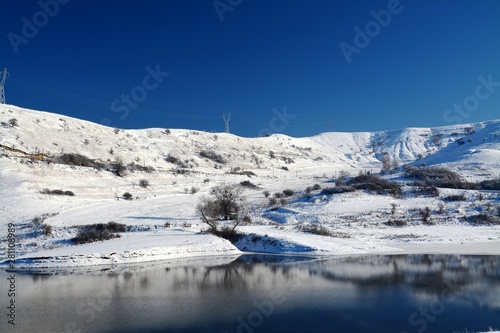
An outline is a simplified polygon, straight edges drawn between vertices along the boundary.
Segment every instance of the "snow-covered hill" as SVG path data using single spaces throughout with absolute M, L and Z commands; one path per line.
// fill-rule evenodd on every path
M 458 125 L 435 128 L 416 128 L 368 133 L 326 133 L 306 138 L 294 138 L 278 134 L 263 138 L 244 138 L 225 133 L 210 133 L 188 130 L 178 130 L 162 128 L 137 130 L 120 130 L 52 113 L 30 110 L 8 105 L 0 105 L 0 120 L 4 125 L 0 127 L 0 144 L 30 153 L 42 153 L 53 155 L 64 153 L 78 153 L 93 159 L 104 161 L 122 160 L 125 164 L 134 163 L 164 171 L 170 170 L 180 165 L 195 172 L 223 174 L 233 169 L 252 171 L 259 175 L 273 174 L 280 177 L 303 175 L 316 175 L 322 172 L 330 176 L 339 171 L 345 171 L 355 174 L 360 170 L 380 171 L 384 153 L 399 165 L 414 163 L 430 165 L 446 165 L 472 180 L 496 177 L 500 174 L 500 120 L 466 125 Z M 199 155 L 202 151 L 217 153 L 227 163 L 219 163 Z M 164 161 L 169 155 L 180 161 L 177 165 Z M 9 119 L 17 119 L 17 127 L 8 125 Z M 2 151 L 10 156 L 16 156 L 6 151 Z M 286 172 L 283 167 L 292 172 Z
M 52 113 L 30 110 L 10 105 L 0 105 L 0 240 L 5 243 L 8 223 L 15 224 L 19 263 L 30 264 L 36 256 L 40 265 L 78 265 L 115 263 L 213 254 L 236 255 L 241 252 L 226 240 L 198 233 L 205 227 L 194 211 L 199 198 L 210 193 L 211 187 L 222 182 L 237 183 L 249 180 L 259 188 L 244 193 L 254 209 L 253 216 L 254 224 L 240 229 L 250 235 L 240 242 L 240 250 L 319 254 L 352 254 L 402 251 L 402 245 L 478 243 L 500 240 L 499 226 L 464 226 L 467 217 L 487 210 L 474 202 L 480 193 L 472 191 L 466 192 L 467 201 L 447 206 L 444 214 L 435 212 L 437 225 L 428 228 L 417 221 L 418 209 L 428 206 L 434 208 L 443 203 L 443 198 L 395 198 L 358 192 L 329 197 L 314 191 L 310 200 L 304 199 L 304 189 L 318 182 L 323 187 L 333 186 L 330 181 L 343 172 L 355 176 L 361 171 L 379 172 L 383 165 L 382 160 L 390 160 L 393 166 L 409 164 L 445 167 L 457 171 L 470 182 L 496 178 L 500 173 L 500 120 L 435 128 L 415 128 L 369 133 L 327 133 L 305 138 L 294 138 L 279 134 L 258 138 L 245 138 L 226 133 L 209 133 L 190 130 L 161 128 L 134 130 L 122 130 Z M 110 222 L 124 223 L 131 228 L 120 238 L 98 243 L 75 245 L 68 241 L 76 234 L 75 226 Z M 285 189 L 293 189 L 297 194 L 289 199 L 289 207 L 271 211 L 261 191 L 280 192 Z M 64 154 L 80 154 L 108 168 L 81 167 L 47 162 Z M 397 214 L 411 222 L 406 228 L 393 228 L 384 224 L 390 216 L 391 203 L 398 207 Z M 329 228 L 334 236 L 328 237 L 301 232 L 300 225 L 317 224 Z M 482 204 L 494 207 L 499 201 L 495 193 L 486 193 Z M 127 170 L 119 177 L 108 167 L 119 162 L 127 166 Z M 44 189 L 70 191 L 76 196 L 41 194 Z M 475 253 L 491 253 L 491 246 L 474 249 Z M 135 201 L 120 200 L 125 191 L 131 193 Z M 40 226 L 50 226 L 53 230 L 45 236 Z M 443 195 L 462 194 L 454 190 L 442 190 Z M 0 262 L 7 257 L 3 246 L 0 250 Z M 141 180 L 147 180 L 149 187 L 139 186 Z

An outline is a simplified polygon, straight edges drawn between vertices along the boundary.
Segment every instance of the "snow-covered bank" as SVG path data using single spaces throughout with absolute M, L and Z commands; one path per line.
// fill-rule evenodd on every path
M 62 267 L 76 267 L 92 265 L 114 265 L 187 258 L 207 258 L 225 256 L 238 256 L 244 253 L 258 253 L 300 255 L 315 257 L 378 254 L 397 255 L 406 254 L 451 254 L 474 255 L 500 255 L 500 241 L 461 243 L 437 243 L 403 245 L 392 242 L 365 242 L 358 240 L 333 239 L 316 235 L 304 235 L 274 231 L 269 228 L 260 228 L 261 237 L 255 233 L 250 234 L 236 243 L 236 247 L 227 241 L 210 235 L 205 235 L 186 232 L 169 231 L 134 233 L 127 234 L 123 237 L 102 242 L 71 246 L 48 250 L 44 250 L 17 257 L 14 269 Z M 6 268 L 7 261 L 3 261 L 0 266 Z
M 126 233 L 123 237 L 101 242 L 85 244 L 40 251 L 35 253 L 19 256 L 15 263 L 15 268 L 34 267 L 64 267 L 94 265 L 114 265 L 124 263 L 132 263 L 179 258 L 210 256 L 238 255 L 242 253 L 225 240 L 212 236 L 179 231 L 159 231 L 147 233 Z
M 260 234 L 252 233 L 240 240 L 236 245 L 243 251 L 262 253 L 287 254 L 330 255 L 386 254 L 453 254 L 476 255 L 500 255 L 500 240 L 486 241 L 478 237 L 477 240 L 465 243 L 457 239 L 454 240 L 450 239 L 444 242 L 430 241 L 417 243 L 409 241 L 404 242 L 396 241 L 387 241 L 387 239 L 372 240 L 360 239 L 331 239 L 327 237 L 312 235 L 301 235 L 294 233 L 274 232 L 268 229 L 261 230 Z M 451 231 L 456 231 L 458 230 L 450 227 Z M 251 228 L 246 228 L 246 230 L 251 230 Z

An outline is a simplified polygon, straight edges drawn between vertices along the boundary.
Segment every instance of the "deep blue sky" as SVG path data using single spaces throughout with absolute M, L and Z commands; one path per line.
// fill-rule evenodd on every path
M 423 126 L 436 126 L 500 118 L 500 0 L 402 0 L 397 7 L 394 0 L 219 0 L 223 4 L 236 4 L 219 16 L 212 0 L 123 0 L 119 1 L 73 0 L 59 7 L 58 13 L 51 17 L 42 13 L 40 4 L 34 0 L 0 1 L 0 10 L 3 14 L 0 23 L 0 67 L 6 67 L 10 73 L 5 89 L 7 104 L 54 112 L 98 122 L 110 122 L 111 126 L 123 128 L 163 127 L 224 131 L 221 113 L 232 113 L 230 128 L 232 133 L 245 136 L 255 136 L 269 130 L 296 136 L 311 135 L 326 131 L 368 131 Z M 371 11 L 387 10 L 388 6 L 393 10 L 391 21 L 378 31 L 372 30 L 369 44 L 358 48 L 348 63 L 339 45 L 344 42 L 354 46 L 355 27 L 377 29 Z M 147 80 L 147 96 L 140 96 L 148 67 L 156 69 L 170 74 L 158 84 L 153 80 Z M 40 25 L 34 37 L 22 29 L 26 21 Z M 128 106 L 119 98 L 133 91 L 138 99 Z M 273 108 L 283 113 L 283 107 L 290 116 L 285 124 L 276 118 Z M 493 86 L 476 88 L 481 84 L 478 76 L 494 81 Z M 465 102 L 470 104 L 461 114 L 451 107 Z M 50 4 L 57 0 L 41 0 Z

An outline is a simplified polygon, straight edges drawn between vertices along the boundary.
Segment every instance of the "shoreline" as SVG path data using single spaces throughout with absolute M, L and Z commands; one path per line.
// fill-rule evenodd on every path
M 235 246 L 233 251 L 226 247 L 223 251 L 207 251 L 201 255 L 199 250 L 194 253 L 189 251 L 174 253 L 170 247 L 168 255 L 151 255 L 151 248 L 143 248 L 144 253 L 150 253 L 139 259 L 136 255 L 132 258 L 124 258 L 116 259 L 123 253 L 116 253 L 102 261 L 101 258 L 109 255 L 101 253 L 89 253 L 76 255 L 72 250 L 67 254 L 59 254 L 50 256 L 34 253 L 22 256 L 16 260 L 14 269 L 9 268 L 8 261 L 1 261 L 0 269 L 11 272 L 30 270 L 73 269 L 90 269 L 94 267 L 124 267 L 128 265 L 145 265 L 162 262 L 171 261 L 178 263 L 185 260 L 187 265 L 191 260 L 203 265 L 221 257 L 230 257 L 236 259 L 244 255 L 289 256 L 297 256 L 315 258 L 321 260 L 348 257 L 388 255 L 421 255 L 432 254 L 476 256 L 500 256 L 500 239 L 487 242 L 453 243 L 443 244 L 413 244 L 403 245 L 385 244 L 384 247 L 392 250 L 378 250 L 348 253 L 324 252 L 319 251 L 305 252 L 270 252 L 240 251 Z
M 468 255 L 489 255 L 496 256 L 500 255 L 500 240 L 493 240 L 488 242 L 477 242 L 454 244 L 453 243 L 447 244 L 439 244 L 425 245 L 426 253 L 425 253 L 420 249 L 421 245 L 407 245 L 399 246 L 406 252 L 403 254 L 445 254 Z

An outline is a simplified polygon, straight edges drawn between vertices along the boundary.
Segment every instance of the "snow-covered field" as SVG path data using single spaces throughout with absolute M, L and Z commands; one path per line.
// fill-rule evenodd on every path
M 467 181 L 489 180 L 500 176 L 500 121 L 435 128 L 416 128 L 374 133 L 325 133 L 311 138 L 295 138 L 279 135 L 262 138 L 243 138 L 228 134 L 169 129 L 119 130 L 51 113 L 29 110 L 9 105 L 0 105 L 0 225 L 0 260 L 7 264 L 7 231 L 9 223 L 15 224 L 16 266 L 72 266 L 147 261 L 211 255 L 239 255 L 240 251 L 320 255 L 344 255 L 374 253 L 467 253 L 500 254 L 500 225 L 474 225 L 467 221 L 471 215 L 489 212 L 500 205 L 499 192 L 489 191 L 440 189 L 440 197 L 425 197 L 414 195 L 410 186 L 403 186 L 403 198 L 372 194 L 362 191 L 324 196 L 319 189 L 306 196 L 305 189 L 316 184 L 323 188 L 335 186 L 333 182 L 342 172 L 355 176 L 360 172 L 380 172 L 384 153 L 399 165 L 409 164 L 445 167 L 458 172 Z M 251 181 L 259 189 L 247 189 L 245 195 L 250 204 L 252 223 L 238 228 L 246 236 L 234 245 L 226 240 L 201 232 L 206 228 L 194 210 L 201 196 L 209 196 L 212 187 L 223 182 L 236 184 L 244 181 Z M 107 163 L 118 160 L 144 167 L 153 167 L 154 171 L 128 171 L 122 178 L 106 170 L 50 163 L 28 159 L 26 153 L 54 156 L 66 153 L 76 153 Z M 76 235 L 78 226 L 112 221 L 128 226 L 120 238 L 79 245 L 74 244 L 69 240 Z M 262 191 L 280 192 L 290 188 L 296 193 L 282 206 L 271 208 Z M 419 218 L 418 210 L 429 206 L 434 225 L 425 225 Z M 328 237 L 303 231 L 307 226 L 321 226 L 330 232 Z M 46 189 L 72 191 L 74 196 L 41 194 Z M 387 226 L 388 219 L 403 219 L 409 223 L 402 227 Z M 462 193 L 467 200 L 447 202 L 444 197 Z M 220 162 L 199 155 L 204 151 L 217 153 Z M 121 195 L 130 192 L 135 200 L 123 200 Z M 404 183 L 399 173 L 387 177 Z M 140 180 L 148 180 L 149 187 L 139 187 Z M 8 121 L 17 119 L 17 126 L 9 126 Z M 44 226 L 50 226 L 52 230 L 44 234 Z

